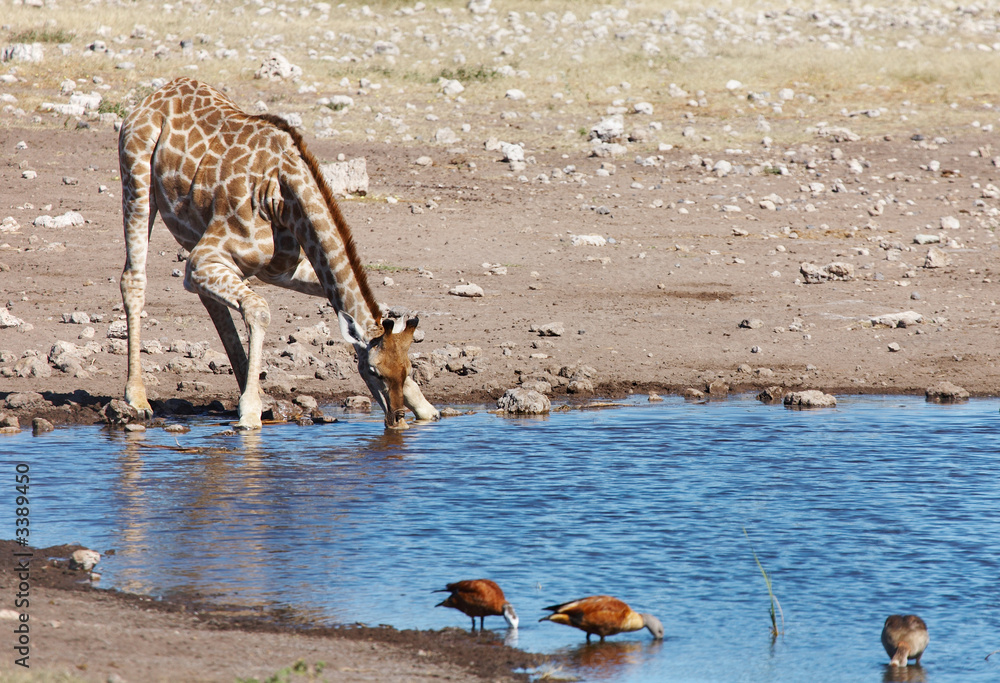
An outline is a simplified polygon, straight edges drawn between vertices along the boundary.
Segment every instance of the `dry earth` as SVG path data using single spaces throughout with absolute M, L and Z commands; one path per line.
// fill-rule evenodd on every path
M 412 350 L 424 393 L 440 406 L 488 403 L 522 381 L 570 399 L 698 390 L 820 389 L 835 394 L 914 393 L 947 380 L 977 395 L 998 395 L 996 298 L 1000 170 L 993 148 L 995 54 L 996 8 L 926 3 L 880 7 L 780 8 L 756 14 L 685 6 L 678 17 L 634 2 L 631 10 L 563 3 L 515 4 L 521 13 L 467 12 L 464 3 L 372 3 L 380 14 L 316 3 L 297 13 L 311 37 L 295 45 L 279 30 L 297 14 L 257 3 L 253 21 L 222 22 L 197 2 L 186 15 L 139 3 L 106 16 L 99 5 L 0 2 L 8 35 L 48 41 L 44 61 L 4 62 L 0 91 L 0 351 L 0 409 L 8 426 L 40 416 L 59 424 L 96 421 L 98 408 L 121 394 L 126 370 L 121 340 L 107 338 L 120 313 L 119 277 L 124 259 L 115 130 L 120 113 L 159 78 L 194 72 L 247 108 L 301 117 L 311 150 L 323 161 L 364 156 L 371 182 L 367 195 L 341 201 L 378 298 L 391 308 L 419 313 L 424 340 Z M 251 646 L 288 656 L 258 659 L 246 675 L 264 675 L 316 651 L 309 637 L 207 631 L 188 613 L 147 613 L 128 601 L 42 588 L 38 617 L 67 623 L 91 613 L 121 625 L 121 633 L 41 627 L 38 643 L 53 656 L 50 669 L 102 681 L 111 661 L 126 680 L 150 680 L 145 662 L 163 653 L 141 646 L 175 630 L 197 641 L 211 637 L 210 656 L 173 652 L 161 676 L 218 661 L 240 661 Z M 144 333 L 146 382 L 159 414 L 234 407 L 237 390 L 210 322 L 195 296 L 183 291 L 178 247 L 159 223 L 153 231 Z M 262 285 L 273 314 L 267 342 L 267 390 L 279 399 L 310 395 L 324 402 L 364 392 L 328 305 Z M 338 639 L 341 661 L 394 678 L 477 676 L 417 657 L 422 640 L 351 663 L 356 653 Z M 302 77 L 256 81 L 252 74 L 275 46 L 307 71 Z M 103 93 L 104 108 L 51 109 L 92 88 Z M 625 126 L 602 143 L 586 139 L 602 120 L 619 116 Z M 424 78 L 448 65 L 467 89 L 448 95 L 446 81 Z M 803 264 L 824 268 L 846 277 L 806 284 Z M 481 286 L 485 296 L 465 299 L 447 292 L 467 282 Z M 504 161 L 503 141 L 522 144 L 524 163 Z M 905 327 L 881 324 L 880 315 L 918 313 Z M 78 212 L 82 223 L 61 227 L 43 219 Z M 237 668 L 205 669 L 205 679 L 232 680 Z M 573 236 L 601 236 L 604 246 L 574 244 Z M 536 329 L 553 323 L 562 334 L 542 337 Z M 93 11 L 95 24 L 63 25 Z M 337 93 L 353 98 L 345 107 L 329 101 Z M 63 322 L 77 312 L 91 322 Z
M 919 393 L 945 379 L 983 396 L 997 393 L 996 244 L 992 217 L 999 172 L 988 153 L 988 136 L 913 141 L 906 133 L 850 142 L 817 141 L 772 154 L 788 174 L 737 172 L 721 177 L 682 149 L 663 153 L 662 166 L 652 168 L 580 155 L 535 154 L 540 172 L 575 166 L 575 179 L 519 184 L 494 153 L 471 149 L 451 154 L 434 149 L 311 142 L 320 158 L 365 156 L 372 181 L 369 197 L 342 202 L 380 302 L 418 313 L 426 337 L 414 350 L 426 394 L 439 404 L 487 401 L 520 381 L 544 379 L 559 395 L 583 365 L 597 395 L 700 389 L 721 378 L 735 391 L 778 385 L 837 393 Z M 73 404 L 96 407 L 121 394 L 125 372 L 123 342 L 106 338 L 110 324 L 121 316 L 118 283 L 123 255 L 113 128 L 98 126 L 83 130 L 0 129 L 6 161 L 0 177 L 5 207 L 21 228 L 4 233 L 1 255 L 8 312 L 29 324 L 2 330 L 4 392 L 39 392 L 61 409 L 40 411 L 51 418 L 74 419 Z M 222 357 L 221 345 L 197 298 L 183 290 L 177 245 L 159 225 L 152 232 L 144 339 L 155 342 L 144 359 L 151 396 L 205 405 L 217 399 L 231 409 L 237 392 L 233 376 L 208 369 L 203 341 Z M 273 311 L 268 340 L 268 386 L 279 397 L 307 394 L 323 399 L 365 392 L 337 330 L 335 314 L 323 302 L 261 285 Z M 851 279 L 805 284 L 800 265 L 850 264 Z M 63 372 L 46 361 L 58 340 L 82 347 L 83 362 Z M 38 214 L 60 215 L 77 210 L 87 223 L 63 228 L 33 226 Z M 922 322 L 894 328 L 871 323 L 879 316 L 913 310 Z M 486 294 L 475 299 L 450 295 L 449 290 L 464 282 L 479 284 Z M 611 238 L 605 246 L 573 245 L 574 234 Z M 296 332 L 322 323 L 330 330 L 293 344 Z M 561 322 L 561 336 L 542 336 L 531 328 Z M 941 248 L 946 266 L 926 268 L 928 252 Z M 75 311 L 101 320 L 86 325 L 62 321 Z M 918 234 L 942 240 L 934 246 L 915 244 Z M 429 168 L 412 163 L 422 155 L 437 159 Z M 851 159 L 864 166 L 858 175 L 846 168 Z M 30 182 L 20 176 L 25 168 L 39 172 Z M 26 419 L 39 411 L 33 406 L 18 411 Z M 958 229 L 940 228 L 950 216 Z M 942 170 L 923 170 L 934 160 Z
M 0 541 L 0 582 L 6 594 L 19 583 L 14 553 L 31 551 L 29 605 L 16 611 L 29 614 L 29 670 L 18 667 L 6 652 L 0 662 L 0 679 L 14 683 L 30 681 L 279 681 L 289 683 L 300 681 L 499 681 L 527 679 L 507 673 L 516 668 L 531 668 L 544 659 L 502 645 L 501 638 L 491 632 L 472 635 L 458 628 L 431 632 L 353 626 L 329 628 L 301 623 L 293 613 L 269 614 L 207 603 L 195 597 L 166 600 L 92 588 L 84 572 L 69 570 L 66 559 L 78 545 L 26 550 L 8 541 Z M 11 632 L 20 622 L 11 619 L 6 599 L 0 617 L 4 630 Z

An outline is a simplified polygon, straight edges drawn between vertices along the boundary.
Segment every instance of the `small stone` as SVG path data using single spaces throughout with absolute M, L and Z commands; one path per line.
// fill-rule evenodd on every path
M 890 342 L 887 347 L 890 352 L 898 352 L 902 350 L 901 345 L 897 342 Z
M 817 390 L 805 390 L 807 391 L 794 392 L 789 394 L 784 397 L 783 402 L 786 407 L 793 408 L 811 408 L 832 407 L 836 407 L 836 397 Z
M 757 399 L 762 402 L 769 403 L 775 403 L 781 401 L 785 395 L 786 389 L 780 386 L 775 385 L 766 388 L 758 394 Z
M 947 381 L 943 381 L 926 389 L 926 401 L 931 402 L 944 403 L 966 401 L 969 397 L 969 392 L 963 388 Z
M 752 329 L 757 329 L 763 327 L 763 322 L 759 319 L 743 319 L 739 324 L 739 328 Z
M 905 328 L 921 323 L 923 319 L 922 315 L 914 311 L 906 311 L 906 312 L 887 314 L 871 318 L 872 325 L 880 325 L 892 328 L 900 327 Z
M 607 241 L 602 235 L 570 235 L 572 246 L 595 246 L 599 247 L 607 245 Z
M 122 399 L 113 399 L 101 409 L 100 414 L 104 421 L 111 426 L 123 426 L 133 421 L 138 419 L 138 413 L 135 408 Z
M 559 322 L 553 322 L 537 326 L 533 325 L 528 330 L 532 332 L 537 332 L 541 336 L 548 336 L 559 337 L 565 335 L 565 327 L 563 323 Z
M 307 394 L 297 394 L 293 399 L 293 403 L 300 406 L 307 411 L 312 411 L 318 409 L 318 402 L 316 398 Z
M 542 414 L 550 412 L 551 404 L 548 398 L 539 392 L 518 388 L 513 388 L 507 390 L 497 402 L 497 408 L 503 412 L 515 414 Z
M 716 379 L 707 385 L 707 393 L 712 397 L 727 396 L 729 393 L 729 386 L 723 379 Z
M 960 221 L 956 218 L 952 216 L 945 216 L 940 219 L 940 225 L 942 229 L 960 229 Z
M 664 399 L 658 394 L 654 392 L 650 392 L 648 396 L 648 402 L 662 402 Z
M 931 247 L 925 257 L 924 266 L 922 267 L 930 269 L 945 267 L 950 264 L 950 259 L 946 253 L 937 247 Z
M 344 399 L 343 408 L 348 412 L 371 412 L 371 400 L 368 396 L 358 396 L 351 396 Z
M 33 435 L 54 431 L 54 424 L 43 418 L 37 417 L 32 420 L 32 431 Z
M 92 570 L 101 559 L 101 555 L 97 552 L 89 549 L 82 548 L 73 552 L 69 559 L 69 569 L 76 571 L 84 571 L 88 572 Z
M 478 285 L 471 283 L 466 284 L 458 285 L 449 290 L 450 295 L 473 298 L 474 297 L 484 297 L 484 290 Z

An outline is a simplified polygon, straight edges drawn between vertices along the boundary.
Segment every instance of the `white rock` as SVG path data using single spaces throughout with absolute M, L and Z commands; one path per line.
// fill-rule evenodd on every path
M 302 74 L 302 68 L 290 63 L 284 56 L 277 52 L 271 52 L 254 74 L 254 78 L 274 80 L 278 79 L 299 78 Z
M 794 99 L 795 94 L 794 90 L 788 88 L 784 88 L 778 91 L 778 97 L 784 101 L 788 101 Z
M 588 140 L 593 140 L 597 139 L 603 142 L 609 143 L 621 140 L 624 136 L 624 118 L 620 115 L 614 115 L 601 120 L 598 124 L 593 126 L 589 133 Z
M 24 324 L 24 321 L 10 313 L 6 307 L 2 307 L 0 310 L 0 329 L 3 329 L 15 327 L 19 327 Z
M 722 177 L 727 176 L 733 171 L 733 165 L 729 161 L 723 160 L 718 160 L 713 167 L 713 170 L 717 176 Z
M 334 95 L 329 98 L 329 106 L 335 110 L 343 109 L 354 105 L 354 101 L 352 97 L 345 95 Z
M 87 571 L 91 571 L 101 559 L 101 555 L 97 552 L 89 549 L 78 549 L 71 554 L 69 563 L 70 569 Z
M 501 411 L 518 414 L 540 414 L 549 413 L 551 406 L 549 399 L 539 392 L 522 388 L 513 388 L 507 390 L 503 396 L 497 401 L 497 406 Z
M 99 107 L 103 97 L 97 93 L 83 94 L 85 93 L 75 93 L 70 96 L 70 104 L 82 106 L 85 111 L 96 111 Z
M 880 316 L 872 317 L 870 322 L 874 325 L 884 325 L 893 328 L 900 327 L 905 328 L 922 322 L 922 315 L 914 311 L 907 311 L 905 312 L 885 314 Z
M 725 88 L 730 91 L 738 90 L 743 88 L 743 83 L 738 80 L 732 79 L 725 84 Z
M 952 216 L 945 216 L 940 219 L 940 225 L 942 229 L 960 229 L 960 221 L 956 218 Z
M 592 246 L 601 247 L 606 245 L 607 241 L 603 236 L 595 234 L 590 235 L 571 235 L 571 244 L 574 246 Z
M 454 131 L 450 128 L 445 127 L 437 130 L 435 134 L 435 141 L 440 144 L 445 144 L 447 145 L 454 144 L 460 141 Z
M 467 7 L 468 11 L 473 14 L 479 15 L 488 13 L 491 5 L 491 0 L 469 0 Z
M 525 157 L 523 148 L 519 145 L 504 142 L 500 142 L 500 150 L 504 157 L 504 161 L 523 162 Z
M 38 63 L 42 61 L 44 57 L 44 51 L 41 43 L 36 42 L 31 44 L 23 43 L 17 43 L 6 46 L 0 50 L 0 62 L 17 61 Z
M 518 89 L 510 89 L 506 91 L 505 96 L 508 99 L 516 101 L 523 100 L 527 97 L 524 92 Z
M 107 338 L 112 339 L 128 339 L 128 329 L 126 320 L 117 320 L 112 322 L 109 326 L 107 334 Z
M 459 81 L 452 79 L 445 79 L 442 84 L 442 92 L 448 96 L 454 96 L 464 92 L 465 88 Z
M 484 290 L 478 285 L 471 283 L 458 285 L 449 290 L 449 294 L 456 296 L 473 298 L 474 297 L 484 297 Z
M 638 102 L 633 106 L 634 111 L 638 114 L 649 115 L 653 115 L 654 111 L 653 104 L 646 102 Z
M 950 259 L 946 253 L 937 247 L 931 247 L 925 257 L 924 268 L 939 268 L 944 267 L 950 264 Z
M 40 110 L 46 112 L 53 112 L 65 116 L 73 116 L 77 117 L 82 116 L 87 112 L 82 105 L 65 103 L 55 103 L 43 102 L 39 107 Z
M 805 408 L 836 407 L 836 397 L 817 390 L 805 390 L 807 391 L 795 392 L 786 395 L 783 401 L 785 406 L 796 408 Z
M 342 162 L 335 162 L 320 165 L 320 169 L 324 179 L 335 194 L 346 195 L 367 195 L 369 187 L 369 177 L 367 173 L 366 159 L 361 157 Z

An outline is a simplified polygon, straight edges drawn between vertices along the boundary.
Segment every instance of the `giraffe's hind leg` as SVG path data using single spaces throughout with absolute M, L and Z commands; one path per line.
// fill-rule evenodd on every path
M 141 314 L 144 306 L 146 278 L 146 261 L 150 235 L 157 211 L 150 189 L 151 173 L 151 148 L 156 139 L 156 134 L 148 133 L 137 137 L 148 144 L 140 150 L 129 150 L 123 142 L 120 146 L 120 165 L 123 193 L 123 219 L 126 248 L 126 260 L 120 283 L 120 287 L 126 316 L 128 333 L 128 373 L 124 395 L 126 401 L 138 411 L 142 418 L 152 417 L 152 409 L 148 401 L 143 379 L 140 358 L 140 344 Z
M 200 297 L 209 314 L 212 319 L 228 356 L 242 394 L 246 388 L 248 360 L 229 308 L 215 299 L 202 294 Z

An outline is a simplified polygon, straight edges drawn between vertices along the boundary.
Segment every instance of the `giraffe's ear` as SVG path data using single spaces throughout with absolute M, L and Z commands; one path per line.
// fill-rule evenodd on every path
M 364 332 L 351 315 L 343 311 L 338 311 L 338 319 L 342 336 L 345 340 L 355 346 L 367 346 L 367 341 L 365 337 Z

